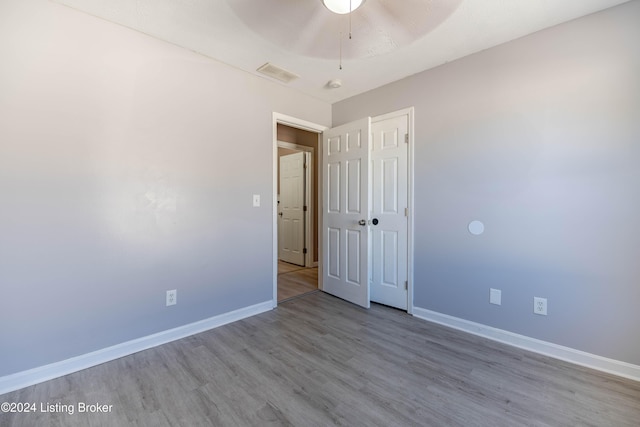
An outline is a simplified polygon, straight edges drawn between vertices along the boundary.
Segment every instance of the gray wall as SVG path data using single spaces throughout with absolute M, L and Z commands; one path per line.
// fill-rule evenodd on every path
M 0 376 L 47 364 L 272 299 L 272 111 L 283 113 L 329 126 L 332 106 L 260 78 L 236 70 L 202 56 L 44 0 L 2 0 L 0 8 Z M 165 290 L 178 289 L 178 305 L 165 308 Z M 253 193 L 262 195 L 262 208 L 252 208 Z
M 640 1 L 634 1 L 506 44 L 405 79 L 333 105 L 333 126 L 369 115 L 376 115 L 415 105 L 415 305 L 427 309 L 634 364 L 640 364 L 640 309 L 640 47 Z M 533 315 L 533 296 L 548 297 L 548 317 Z M 465 227 L 474 218 L 485 222 L 485 234 L 474 238 Z M 503 289 L 503 306 L 489 305 L 489 287 Z

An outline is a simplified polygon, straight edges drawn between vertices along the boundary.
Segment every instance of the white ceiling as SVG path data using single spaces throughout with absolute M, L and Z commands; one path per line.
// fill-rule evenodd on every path
M 419 72 L 557 24 L 623 3 L 629 0 L 368 0 L 351 16 L 353 40 L 348 40 L 348 17 L 335 15 L 327 11 L 319 0 L 56 0 L 61 3 L 189 49 L 251 73 L 268 61 L 301 77 L 286 85 L 317 98 L 333 103 Z M 344 85 L 338 89 L 328 88 L 327 81 L 340 78 Z M 342 42 L 343 70 L 339 70 L 340 42 L 339 36 L 341 29 L 344 33 Z

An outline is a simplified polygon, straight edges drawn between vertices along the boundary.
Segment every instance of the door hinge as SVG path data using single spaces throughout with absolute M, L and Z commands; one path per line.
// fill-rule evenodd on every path
M 408 217 L 408 208 L 405 208 L 404 213 L 405 211 L 405 217 Z
M 307 248 L 303 248 L 303 254 L 306 254 L 307 252 Z
M 405 281 L 405 290 L 408 290 L 408 281 Z
M 303 164 L 303 168 L 306 169 L 307 168 L 307 164 L 305 161 Z
M 408 133 L 406 134 L 405 135 L 405 143 L 409 143 L 409 137 Z
M 303 206 L 303 211 L 307 212 L 305 211 L 307 211 L 307 206 Z

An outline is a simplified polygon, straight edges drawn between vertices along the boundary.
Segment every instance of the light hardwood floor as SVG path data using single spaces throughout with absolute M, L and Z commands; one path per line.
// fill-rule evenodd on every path
M 318 290 L 318 268 L 306 268 L 278 260 L 278 303 Z
M 113 412 L 106 414 L 0 414 L 0 426 L 210 426 L 259 426 L 274 425 L 319 426 L 336 425 L 361 426 L 638 426 L 640 418 L 640 383 L 569 364 L 413 318 L 403 312 L 374 304 L 368 311 L 320 292 L 282 303 L 275 310 L 57 379 L 1 396 L 0 401 L 65 403 L 96 402 L 113 405 Z

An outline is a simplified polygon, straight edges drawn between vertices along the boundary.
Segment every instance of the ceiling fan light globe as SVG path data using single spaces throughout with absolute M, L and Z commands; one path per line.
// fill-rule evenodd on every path
M 322 0 L 325 7 L 332 12 L 339 14 L 347 14 L 355 10 L 363 4 L 363 0 Z

